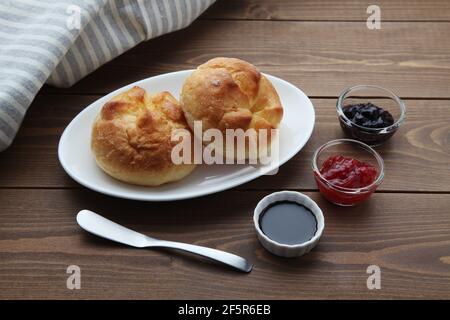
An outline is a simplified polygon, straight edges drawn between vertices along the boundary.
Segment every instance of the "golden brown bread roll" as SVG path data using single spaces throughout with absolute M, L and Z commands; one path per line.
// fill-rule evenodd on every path
M 267 129 L 270 136 L 270 130 L 278 127 L 283 115 L 283 109 L 277 93 L 270 81 L 257 70 L 255 66 L 245 61 L 233 58 L 226 58 L 221 57 L 212 59 L 201 65 L 188 77 L 183 85 L 180 102 L 189 126 L 193 129 L 194 121 L 202 120 L 203 131 L 212 128 L 220 129 L 224 134 L 226 129 L 241 129 L 246 130 L 253 127 L 257 133 L 259 129 Z M 236 159 L 236 151 L 233 155 Z
M 149 186 L 157 186 L 168 182 L 180 180 L 192 172 L 195 166 L 194 164 L 185 164 L 175 165 L 171 159 L 172 148 L 178 142 L 171 142 L 172 129 L 188 129 L 185 118 L 177 100 L 168 91 L 150 95 L 142 88 L 136 86 L 131 89 L 115 97 L 104 105 L 93 126 L 91 146 L 98 164 L 106 173 L 119 180 L 134 184 Z

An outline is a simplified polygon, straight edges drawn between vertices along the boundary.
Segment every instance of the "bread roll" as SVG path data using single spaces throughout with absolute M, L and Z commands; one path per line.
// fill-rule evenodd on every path
M 98 165 L 109 175 L 119 180 L 129 183 L 147 186 L 157 186 L 168 182 L 180 180 L 191 173 L 196 165 L 190 164 L 175 165 L 171 159 L 172 148 L 178 142 L 171 142 L 172 129 L 188 128 L 185 118 L 177 100 L 168 91 L 150 95 L 142 88 L 136 86 L 131 89 L 115 97 L 103 106 L 93 125 L 91 147 Z
M 188 77 L 183 85 L 180 102 L 189 126 L 193 129 L 195 121 L 202 121 L 203 131 L 212 128 L 219 129 L 224 134 L 226 129 L 241 129 L 246 130 L 252 128 L 257 132 L 261 129 L 267 129 L 270 143 L 270 130 L 278 127 L 283 115 L 283 109 L 278 94 L 270 81 L 257 70 L 255 66 L 245 61 L 233 58 L 220 57 L 212 59 L 201 65 Z M 246 157 L 248 157 L 248 150 L 245 151 Z M 234 159 L 238 153 L 234 151 Z

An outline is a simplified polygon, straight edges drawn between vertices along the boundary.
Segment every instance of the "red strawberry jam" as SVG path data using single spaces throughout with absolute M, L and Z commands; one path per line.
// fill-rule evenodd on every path
M 378 175 L 377 168 L 372 165 L 352 158 L 339 155 L 334 155 L 325 160 L 320 171 L 321 176 L 329 183 L 326 183 L 316 175 L 316 179 L 320 191 L 326 199 L 334 203 L 341 205 L 353 205 L 367 199 L 375 191 L 376 187 L 375 185 L 368 190 L 362 190 L 358 192 L 343 190 L 338 189 L 341 188 L 356 189 L 366 187 L 370 185 L 376 180 Z
M 333 185 L 346 188 L 360 188 L 368 186 L 376 180 L 377 174 L 377 169 L 370 164 L 353 159 L 353 158 L 337 155 L 328 158 L 323 164 L 320 170 L 321 175 Z

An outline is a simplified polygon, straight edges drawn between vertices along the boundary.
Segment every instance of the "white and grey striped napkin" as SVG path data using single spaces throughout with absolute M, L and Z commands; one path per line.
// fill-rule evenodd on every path
M 143 41 L 186 27 L 216 0 L 61 0 L 0 0 L 0 39 L 2 44 L 0 48 L 0 151 L 6 149 L 11 143 L 19 128 L 27 109 L 44 82 L 59 87 L 68 87 L 103 64 Z

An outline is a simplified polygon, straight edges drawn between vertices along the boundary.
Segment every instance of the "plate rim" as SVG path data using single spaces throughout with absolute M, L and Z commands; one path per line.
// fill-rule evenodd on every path
M 176 201 L 201 197 L 233 188 L 256 179 L 277 168 L 279 168 L 294 157 L 308 142 L 314 130 L 316 117 L 314 105 L 310 99 L 301 89 L 289 82 L 273 75 L 261 73 L 270 80 L 275 79 L 297 91 L 304 96 L 311 106 L 312 114 L 312 127 L 303 144 L 299 144 L 294 150 L 289 152 L 287 157 L 279 161 L 277 166 L 269 166 L 264 170 L 258 170 L 244 176 L 243 179 L 230 184 L 221 183 L 211 188 L 204 192 L 186 192 L 179 195 L 173 195 L 167 198 L 161 197 L 161 194 L 155 195 L 150 194 L 146 195 L 139 194 L 133 195 L 133 193 L 125 194 L 121 192 L 112 191 L 105 187 L 97 187 L 97 184 L 93 184 L 79 178 L 71 170 L 65 161 L 62 150 L 65 141 L 71 128 L 78 119 L 102 99 L 106 100 L 111 96 L 118 94 L 132 86 L 137 85 L 150 79 L 183 73 L 193 72 L 196 69 L 188 69 L 165 73 L 139 80 L 121 87 L 113 91 L 94 101 L 87 106 L 76 115 L 65 128 L 58 142 L 58 159 L 65 172 L 78 183 L 83 186 L 94 191 L 110 196 L 123 199 L 151 202 L 161 202 Z

